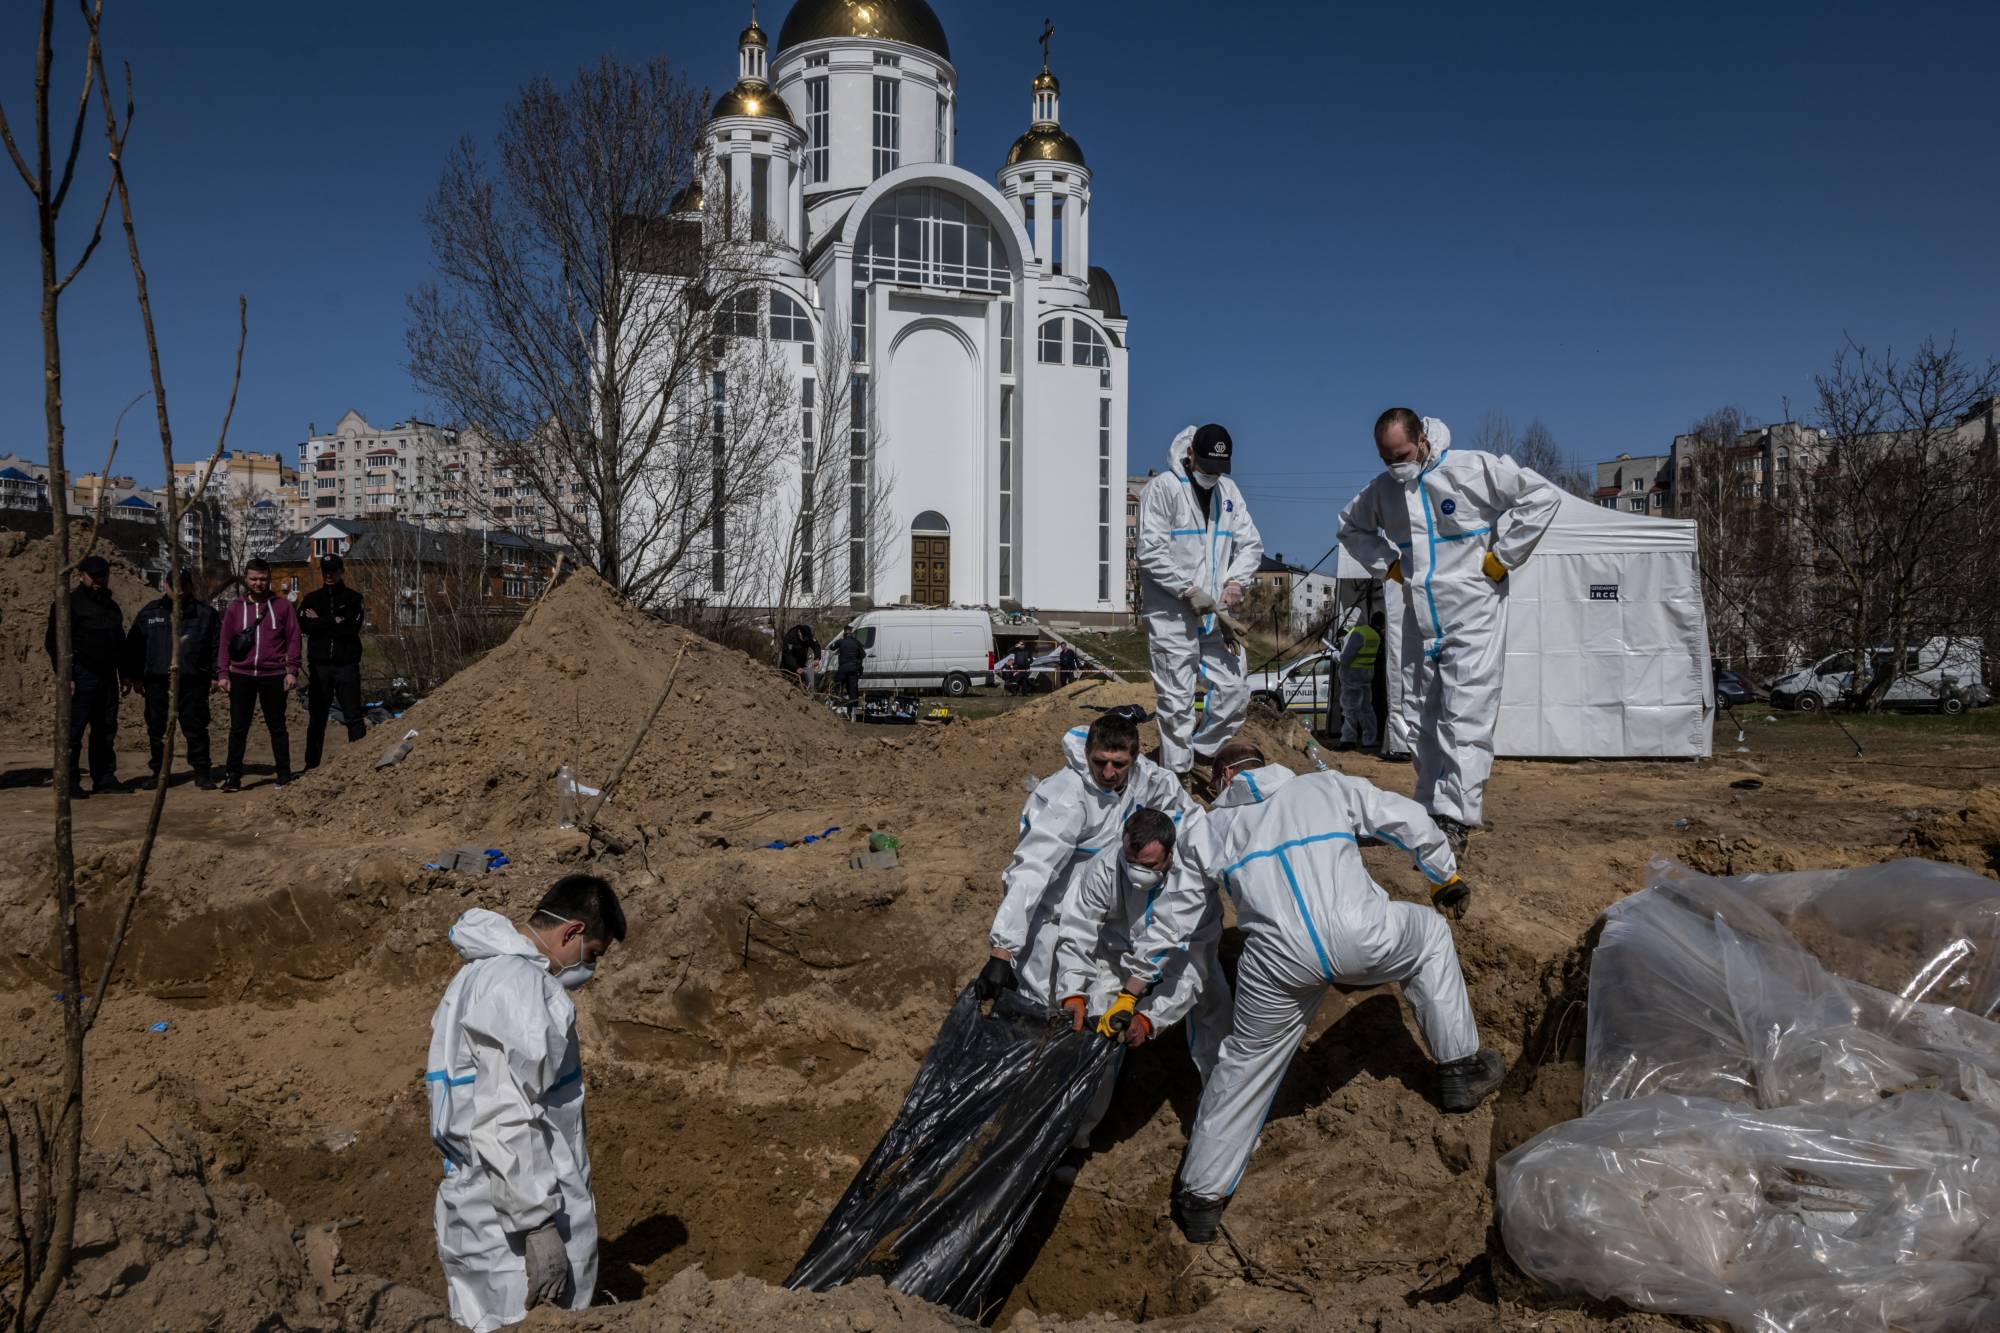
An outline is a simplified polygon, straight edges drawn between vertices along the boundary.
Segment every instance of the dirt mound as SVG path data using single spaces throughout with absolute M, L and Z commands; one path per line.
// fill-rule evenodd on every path
M 182 1134 L 161 1146 L 87 1156 L 75 1236 L 75 1261 L 70 1281 L 57 1298 L 43 1327 L 53 1333 L 112 1328 L 206 1329 L 226 1333 L 264 1329 L 433 1331 L 444 1333 L 452 1327 L 437 1296 L 385 1280 L 351 1274 L 341 1262 L 337 1226 L 294 1229 L 277 1204 L 255 1187 L 209 1181 L 197 1146 Z M 0 1272 L 12 1271 L 16 1258 L 9 1248 L 0 1251 Z
M 54 537 L 32 539 L 20 532 L 0 532 L 0 729 L 22 740 L 45 742 L 50 735 L 54 704 L 53 679 L 43 645 L 48 612 L 53 597 Z M 126 559 L 101 545 L 97 551 L 111 562 L 111 588 L 128 625 L 139 610 L 159 594 Z M 74 559 L 89 549 L 89 527 L 73 527 L 70 541 Z
M 436 827 L 460 839 L 478 835 L 521 837 L 524 830 L 556 829 L 556 773 L 565 764 L 588 787 L 604 783 L 657 697 L 679 655 L 674 691 L 621 782 L 607 816 L 678 801 L 707 787 L 755 786 L 762 801 L 780 802 L 808 780 L 807 764 L 851 744 L 845 724 L 791 686 L 776 669 L 632 609 L 594 574 L 579 571 L 532 609 L 506 641 L 403 715 L 285 793 L 277 803 L 287 815 L 365 833 Z M 385 750 L 409 729 L 418 732 L 408 757 L 386 770 L 373 767 Z

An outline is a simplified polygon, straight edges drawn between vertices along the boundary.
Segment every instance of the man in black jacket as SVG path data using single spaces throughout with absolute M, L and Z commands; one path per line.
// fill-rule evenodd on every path
M 176 718 L 186 745 L 186 758 L 199 788 L 210 791 L 216 785 L 210 774 L 210 702 L 221 621 L 214 607 L 195 595 L 192 574 L 183 568 L 177 591 L 181 608 L 180 677 L 177 697 L 169 697 L 173 660 L 172 619 L 174 598 L 164 595 L 145 606 L 135 618 L 126 639 L 123 673 L 129 688 L 142 690 L 150 750 L 150 765 L 156 784 L 169 780 L 164 763 L 166 739 L 170 718 Z
M 120 692 L 119 667 L 124 641 L 122 613 L 109 588 L 110 563 L 102 556 L 88 555 L 77 564 L 80 581 L 69 593 L 72 621 L 72 664 L 69 683 L 72 698 L 69 737 L 71 759 L 70 794 L 73 799 L 89 795 L 81 786 L 80 758 L 86 726 L 90 730 L 89 769 L 96 793 L 123 790 L 116 777 L 115 739 Z M 56 665 L 56 606 L 50 606 L 44 644 L 53 670 Z
M 867 652 L 862 642 L 856 635 L 850 626 L 828 648 L 835 656 L 836 693 L 850 702 L 858 700 L 860 689 L 860 681 Z
M 365 608 L 360 594 L 344 583 L 344 561 L 339 554 L 321 556 L 322 586 L 304 596 L 300 604 L 299 623 L 307 642 L 309 718 L 304 759 L 306 771 L 319 766 L 331 704 L 337 696 L 350 743 L 363 739 L 366 733 L 360 691 L 361 634 Z

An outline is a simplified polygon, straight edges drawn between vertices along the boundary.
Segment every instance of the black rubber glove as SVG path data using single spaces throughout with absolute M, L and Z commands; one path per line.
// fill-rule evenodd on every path
M 987 1002 L 997 999 L 1002 991 L 1016 989 L 1017 984 L 1014 966 L 1010 961 L 996 957 L 990 957 L 974 981 L 975 995 L 980 1002 Z
M 1470 887 L 1462 877 L 1455 874 L 1447 883 L 1434 887 L 1431 894 L 1433 905 L 1440 911 L 1446 913 L 1456 919 L 1462 919 L 1469 904 Z

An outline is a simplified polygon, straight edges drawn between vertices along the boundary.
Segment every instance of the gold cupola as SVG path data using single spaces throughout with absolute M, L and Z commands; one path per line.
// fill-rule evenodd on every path
M 739 116 L 765 117 L 789 124 L 795 124 L 787 104 L 768 84 L 769 43 L 756 18 L 753 4 L 750 23 L 739 36 L 739 82 L 719 100 L 713 111 L 714 117 Z

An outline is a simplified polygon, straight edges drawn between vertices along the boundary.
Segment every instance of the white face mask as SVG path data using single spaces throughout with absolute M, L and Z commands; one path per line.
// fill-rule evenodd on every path
M 1399 483 L 1406 483 L 1416 480 L 1421 474 L 1424 465 L 1418 460 L 1387 465 L 1389 472 Z
M 578 962 L 558 970 L 553 974 L 555 980 L 567 990 L 576 990 L 593 979 L 597 965 L 596 961 L 584 961 L 580 955 Z M 550 946 L 537 930 L 534 935 L 546 950 Z M 564 924 L 579 924 L 568 918 L 550 917 Z
M 1214 488 L 1216 482 L 1216 476 L 1197 469 L 1191 469 L 1190 478 L 1195 484 L 1205 490 Z
M 1147 868 L 1134 863 L 1121 855 L 1125 876 L 1135 887 L 1145 890 L 1154 889 L 1163 881 L 1164 871 Z

